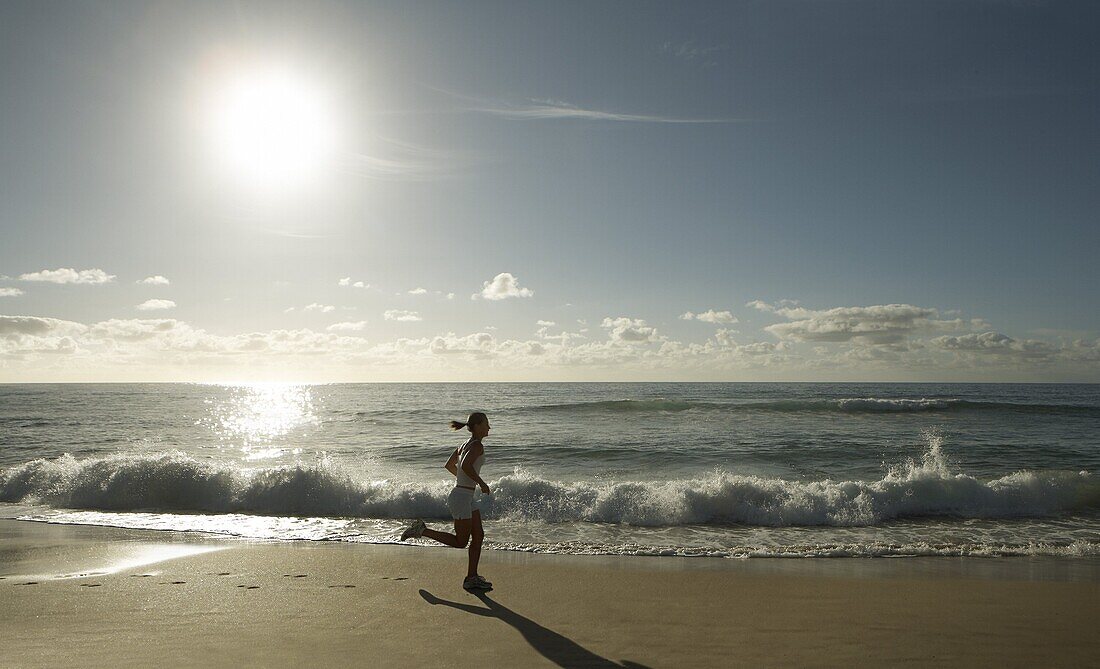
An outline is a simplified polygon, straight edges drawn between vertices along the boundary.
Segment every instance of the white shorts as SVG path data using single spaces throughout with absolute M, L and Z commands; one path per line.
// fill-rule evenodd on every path
M 472 519 L 472 512 L 476 510 L 480 511 L 480 499 L 475 500 L 475 491 L 459 487 L 455 487 L 448 496 L 447 505 L 454 520 Z

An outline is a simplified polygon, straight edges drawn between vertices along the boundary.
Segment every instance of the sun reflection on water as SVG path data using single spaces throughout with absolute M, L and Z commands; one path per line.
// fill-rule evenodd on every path
M 276 458 L 286 453 L 298 454 L 302 449 L 276 443 L 298 429 L 317 424 L 311 386 L 294 384 L 249 384 L 222 387 L 229 394 L 205 399 L 210 413 L 205 423 L 215 432 L 224 447 L 239 448 L 247 460 L 255 460 Z

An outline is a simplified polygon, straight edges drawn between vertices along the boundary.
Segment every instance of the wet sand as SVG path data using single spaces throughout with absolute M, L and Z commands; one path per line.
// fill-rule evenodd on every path
M 1100 639 L 1093 630 L 1100 611 L 1100 565 L 1090 560 L 980 559 L 852 559 L 746 560 L 558 556 L 486 551 L 481 571 L 496 587 L 480 597 L 461 590 L 466 556 L 455 549 L 303 542 L 264 543 L 171 533 L 0 521 L 0 665 L 7 667 L 96 666 L 442 666 L 465 667 L 582 666 L 716 667 L 735 666 L 873 666 L 934 663 L 953 666 L 1086 666 L 1100 658 Z

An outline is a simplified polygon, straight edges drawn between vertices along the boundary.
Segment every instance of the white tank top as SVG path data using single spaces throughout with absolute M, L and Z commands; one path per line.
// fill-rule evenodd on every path
M 456 485 L 471 488 L 477 488 L 476 482 L 471 479 L 462 468 L 467 459 L 470 454 L 470 447 L 473 442 L 472 438 L 459 448 L 458 467 L 456 477 Z M 483 453 L 472 462 L 472 469 L 479 475 L 484 459 Z

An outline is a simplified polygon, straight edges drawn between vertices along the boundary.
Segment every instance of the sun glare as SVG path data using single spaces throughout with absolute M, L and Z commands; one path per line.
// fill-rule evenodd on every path
M 337 125 L 331 98 L 321 85 L 288 68 L 269 67 L 240 71 L 224 78 L 208 98 L 206 125 L 211 152 L 216 167 L 222 175 L 238 180 L 248 186 L 268 190 L 292 188 L 316 181 L 333 165 L 337 146 Z

